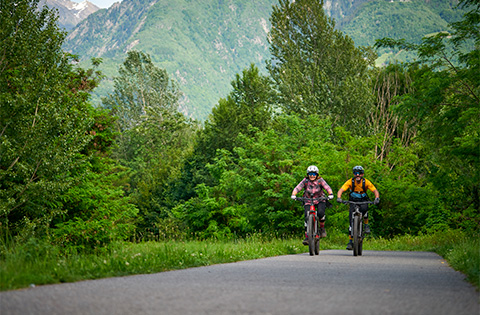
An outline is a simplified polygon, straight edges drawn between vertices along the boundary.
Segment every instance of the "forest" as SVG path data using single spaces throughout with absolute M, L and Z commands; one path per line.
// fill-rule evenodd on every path
M 370 208 L 370 223 L 374 237 L 391 238 L 400 235 L 426 235 L 445 230 L 459 230 L 470 235 L 478 235 L 480 228 L 479 132 L 480 128 L 480 2 L 473 0 L 461 0 L 459 5 L 467 11 L 462 20 L 449 24 L 449 31 L 422 38 L 417 44 L 398 38 L 380 38 L 374 47 L 356 47 L 352 39 L 337 30 L 318 0 L 280 1 L 273 9 L 270 19 L 269 47 L 272 57 L 266 64 L 269 73 L 263 75 L 254 63 L 232 78 L 230 94 L 218 100 L 207 120 L 202 123 L 184 116 L 180 110 L 181 91 L 165 70 L 156 66 L 148 54 L 134 50 L 128 52 L 111 91 L 98 108 L 90 103 L 91 93 L 105 77 L 98 69 L 102 59 L 92 58 L 90 68 L 78 67 L 79 57 L 61 50 L 67 33 L 58 28 L 56 12 L 48 9 L 35 10 L 38 0 L 3 0 L 0 7 L 0 234 L 2 241 L 1 256 L 6 248 L 39 239 L 54 244 L 66 252 L 92 252 L 104 249 L 117 241 L 235 239 L 255 234 L 302 237 L 303 225 L 301 206 L 290 199 L 291 191 L 304 177 L 308 166 L 314 164 L 335 193 L 352 175 L 352 166 L 361 165 L 380 193 L 380 204 Z M 375 67 L 376 50 L 389 47 L 415 52 L 419 57 L 414 61 Z M 327 211 L 326 228 L 348 234 L 348 209 L 335 202 Z

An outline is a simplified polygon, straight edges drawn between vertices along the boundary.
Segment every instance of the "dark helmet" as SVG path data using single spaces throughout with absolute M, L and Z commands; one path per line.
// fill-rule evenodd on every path
M 364 174 L 364 170 L 362 166 L 357 166 L 353 167 L 353 172 L 354 174 L 358 172 L 358 173 L 363 174 Z

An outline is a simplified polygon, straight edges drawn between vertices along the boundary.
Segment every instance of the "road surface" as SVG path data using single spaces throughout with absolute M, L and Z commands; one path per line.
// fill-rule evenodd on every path
M 341 250 L 324 250 L 317 257 L 304 254 L 283 256 L 145 275 L 112 278 L 38 287 L 0 293 L 0 315 L 19 314 L 164 314 L 307 314 L 392 314 L 479 315 L 479 292 L 464 280 L 464 275 L 455 271 L 437 254 L 428 252 L 401 252 L 365 251 L 363 256 L 354 257 L 351 251 Z

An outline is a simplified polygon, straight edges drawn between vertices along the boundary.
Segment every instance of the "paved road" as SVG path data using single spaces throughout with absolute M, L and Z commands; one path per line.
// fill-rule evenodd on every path
M 351 252 L 343 250 L 327 250 L 314 257 L 305 254 L 284 256 L 146 275 L 105 279 L 39 287 L 0 293 L 0 314 L 33 314 L 37 315 L 46 314 L 305 314 L 309 312 L 316 314 L 378 314 L 479 315 L 479 292 L 464 280 L 464 275 L 451 269 L 441 257 L 433 253 L 421 252 L 398 252 L 364 251 L 364 256 L 353 257 Z

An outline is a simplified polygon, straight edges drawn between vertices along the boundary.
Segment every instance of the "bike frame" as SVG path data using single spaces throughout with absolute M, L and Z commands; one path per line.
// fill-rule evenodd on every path
M 307 214 L 307 235 L 309 246 L 309 252 L 311 256 L 319 254 L 319 239 L 320 239 L 318 223 L 319 217 L 318 219 L 316 211 L 314 201 L 321 201 L 328 200 L 324 197 L 318 198 L 313 198 L 297 197 L 296 200 L 304 202 L 307 201 L 311 201 L 311 204 Z
M 356 202 L 352 201 L 343 201 L 344 204 L 354 204 L 354 209 L 352 213 L 352 219 L 350 225 L 352 229 L 351 234 L 353 238 L 353 255 L 355 256 L 362 255 L 363 241 L 365 236 L 364 233 L 364 224 L 363 222 L 364 216 L 360 210 L 360 205 L 367 204 L 373 204 L 373 202 L 369 201 Z

